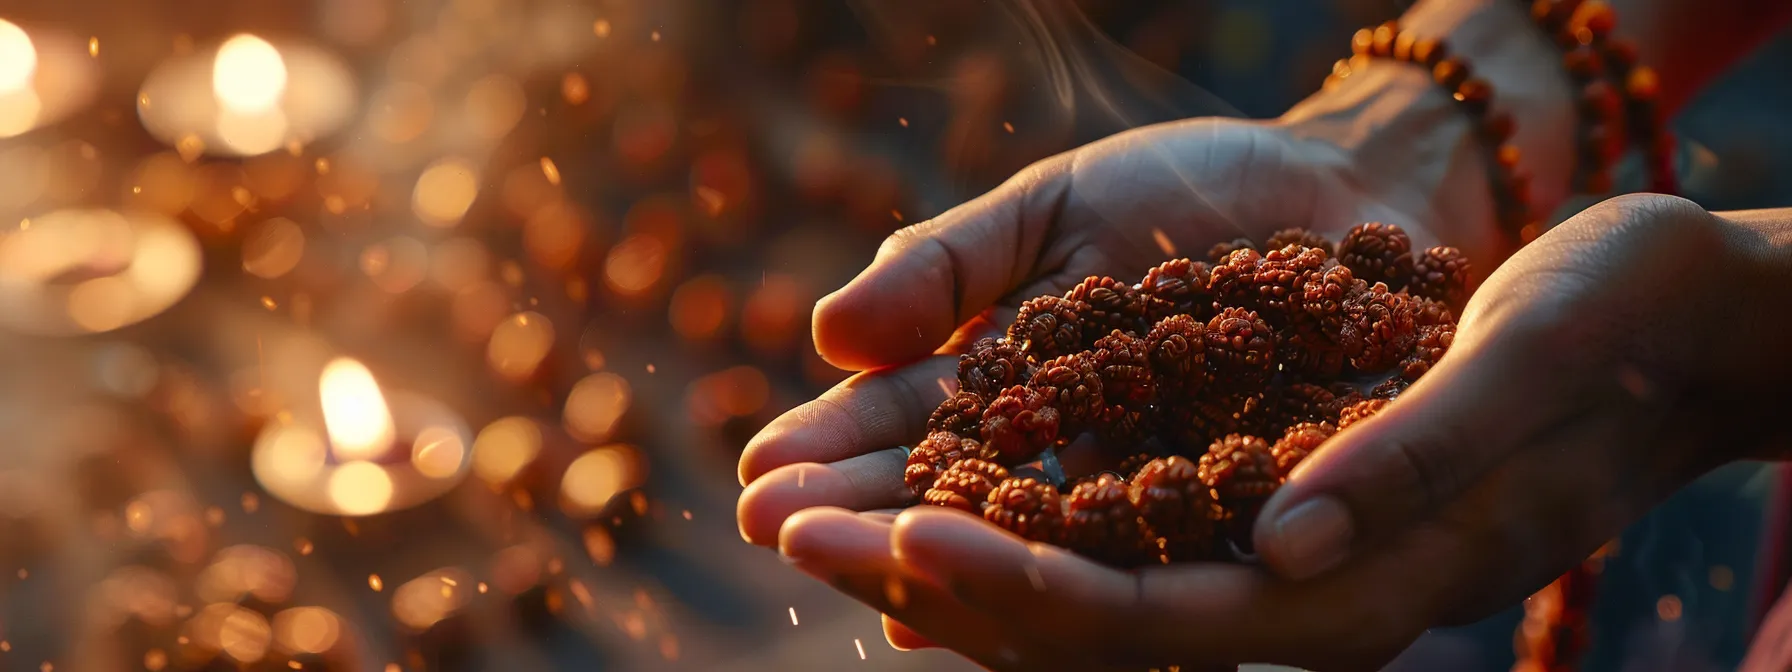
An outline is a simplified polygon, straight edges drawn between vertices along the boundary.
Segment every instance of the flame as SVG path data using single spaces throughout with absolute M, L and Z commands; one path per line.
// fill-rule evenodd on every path
M 327 364 L 320 377 L 320 391 L 325 425 L 334 454 L 341 460 L 370 459 L 382 455 L 392 447 L 395 436 L 395 428 L 385 400 L 371 372 L 361 363 L 349 358 L 338 358 Z
M 212 83 L 214 95 L 222 106 L 230 111 L 245 113 L 260 112 L 274 108 L 279 102 L 286 88 L 288 73 L 285 61 L 273 45 L 255 35 L 239 34 L 229 39 L 220 47 L 214 62 Z
M 32 83 L 38 60 L 35 46 L 27 33 L 21 27 L 0 18 L 0 93 L 27 89 Z

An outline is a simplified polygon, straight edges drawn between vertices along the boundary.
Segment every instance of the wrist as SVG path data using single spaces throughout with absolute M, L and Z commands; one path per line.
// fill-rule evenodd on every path
M 1502 231 L 1496 215 L 1494 182 L 1489 163 L 1494 148 L 1478 135 L 1479 125 L 1424 67 L 1375 57 L 1360 66 L 1355 58 L 1349 76 L 1291 108 L 1279 121 L 1296 137 L 1334 145 L 1344 152 L 1358 187 L 1436 236 L 1437 241 L 1465 249 L 1486 272 L 1513 249 L 1510 233 Z M 1509 0 L 1425 0 L 1400 20 L 1401 33 L 1444 41 L 1450 54 L 1468 63 L 1476 78 L 1491 84 L 1495 113 L 1510 116 L 1517 131 L 1506 143 L 1519 150 L 1517 172 L 1530 175 L 1529 201 L 1536 213 L 1547 213 L 1565 198 L 1573 168 L 1575 117 L 1569 85 L 1555 48 L 1535 26 L 1522 6 Z

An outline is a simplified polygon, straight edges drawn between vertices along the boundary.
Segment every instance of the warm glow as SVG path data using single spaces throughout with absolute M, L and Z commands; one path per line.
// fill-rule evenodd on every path
M 639 477 L 638 466 L 633 448 L 619 444 L 597 448 L 575 459 L 567 468 L 562 479 L 561 490 L 567 510 L 575 515 L 596 513 L 605 507 L 612 498 L 622 491 L 637 486 Z
M 480 478 L 490 483 L 502 483 L 512 478 L 524 467 L 533 461 L 540 452 L 542 439 L 540 431 L 535 422 L 527 418 L 513 416 L 496 420 L 480 431 L 474 443 L 473 469 Z
M 31 39 L 20 27 L 0 18 L 0 93 L 29 88 L 32 82 L 32 78 L 37 66 L 37 52 Z
M 464 607 L 474 593 L 472 576 L 464 570 L 453 568 L 426 573 L 406 583 L 395 590 L 392 601 L 392 611 L 398 621 L 418 631 L 425 630 Z
M 394 492 L 394 484 L 389 474 L 380 466 L 369 462 L 355 461 L 343 465 L 330 476 L 327 487 L 329 500 L 346 515 L 367 515 L 380 512 L 390 503 Z
M 572 436 L 582 441 L 595 442 L 607 439 L 630 404 L 631 390 L 626 380 L 614 373 L 602 372 L 589 375 L 577 382 L 569 393 L 565 403 L 563 416 L 565 427 Z
M 274 616 L 274 639 L 283 647 L 296 653 L 323 653 L 332 649 L 339 640 L 341 631 L 340 621 L 332 611 L 319 607 L 298 607 L 282 611 Z
M 28 88 L 22 88 L 10 91 L 0 90 L 0 139 L 22 134 L 35 128 L 42 110 L 42 103 L 36 92 Z
M 507 378 L 519 380 L 530 376 L 550 351 L 554 341 L 555 333 L 551 322 L 543 315 L 533 312 L 522 312 L 514 315 L 500 323 L 492 332 L 488 345 L 487 358 L 490 365 L 495 371 Z
M 212 82 L 214 95 L 222 106 L 231 111 L 240 112 L 258 112 L 270 109 L 279 103 L 286 88 L 288 73 L 285 61 L 277 50 L 265 40 L 252 35 L 240 34 L 229 39 L 219 49 L 214 63 Z
M 265 279 L 278 278 L 296 267 L 304 255 L 306 240 L 305 234 L 298 224 L 289 219 L 273 218 L 258 225 L 245 237 L 242 245 L 243 267 L 246 272 Z
M 411 459 L 414 467 L 423 475 L 430 478 L 445 478 L 455 475 L 459 471 L 466 455 L 460 434 L 454 430 L 438 427 L 429 427 L 419 432 L 415 440 Z
M 415 214 L 426 223 L 437 226 L 452 226 L 458 223 L 473 203 L 477 194 L 479 178 L 475 167 L 466 159 L 450 158 L 435 162 L 425 169 L 418 179 L 413 192 L 412 203 Z
M 339 358 L 327 364 L 320 378 L 320 391 L 326 429 L 335 455 L 344 460 L 374 458 L 389 450 L 394 440 L 395 430 L 384 397 L 370 371 L 357 361 L 347 358 Z

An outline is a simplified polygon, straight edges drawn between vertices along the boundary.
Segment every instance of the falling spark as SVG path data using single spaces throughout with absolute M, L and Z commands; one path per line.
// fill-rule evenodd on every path
M 909 126 L 908 120 L 904 117 L 899 117 L 899 125 L 905 128 Z
M 5 640 L 0 640 L 0 652 L 8 652 L 12 649 L 10 642 Z
M 303 669 L 302 663 L 296 660 L 292 660 L 287 663 L 289 667 L 294 670 L 299 670 Z
M 866 659 L 866 655 L 860 639 L 854 638 L 854 644 L 856 649 L 861 660 Z
M 1010 122 L 1003 122 L 1003 127 L 1006 132 L 1010 134 L 1014 134 L 1015 130 L 1013 126 Z
M 926 45 L 933 46 L 937 45 L 937 40 L 935 36 L 930 34 L 926 36 Z
M 1157 228 L 1153 228 L 1152 233 L 1154 240 L 1166 256 L 1175 256 L 1176 252 L 1176 248 L 1163 230 Z
M 799 467 L 798 480 L 798 488 L 804 488 L 806 477 L 806 467 Z
M 898 210 L 892 208 L 891 213 L 894 220 L 898 222 L 904 221 L 902 213 Z
M 331 164 L 327 158 L 320 158 L 316 159 L 314 164 L 316 172 L 320 175 L 327 175 L 330 171 Z
M 593 29 L 594 34 L 599 38 L 605 38 L 611 33 L 611 23 L 606 20 L 600 19 L 594 22 Z
M 540 160 L 541 169 L 547 180 L 554 185 L 561 185 L 561 175 L 556 165 L 549 157 L 543 156 Z
M 90 37 L 88 48 L 90 56 L 97 58 L 100 47 L 98 37 Z
M 646 371 L 650 374 L 656 373 L 656 369 L 655 365 L 650 363 L 646 365 Z
M 277 309 L 277 304 L 275 300 L 268 296 L 263 296 L 261 299 L 261 303 L 266 309 L 271 311 Z
M 789 608 L 789 613 L 792 624 L 795 626 L 799 625 L 798 618 L 794 608 L 794 606 Z
M 300 538 L 295 541 L 295 548 L 301 556 L 308 556 L 314 549 L 313 543 L 309 540 L 304 538 Z
M 484 582 L 479 582 L 476 587 L 477 592 L 481 594 L 487 593 L 489 589 L 488 585 Z
M 658 43 L 661 39 L 661 35 L 659 31 L 656 30 L 651 32 L 651 40 Z
M 683 510 L 682 515 L 683 519 L 687 520 L 687 521 L 692 519 L 692 513 L 688 510 Z
M 1045 592 L 1045 586 L 1043 578 L 1036 565 L 1032 564 L 1025 565 L 1025 571 L 1034 590 L 1038 592 Z
M 383 589 L 383 583 L 381 578 L 376 574 L 370 574 L 368 581 L 368 583 L 371 589 L 376 592 L 381 592 Z
M 245 492 L 241 498 L 241 506 L 245 513 L 255 513 L 259 508 L 259 498 L 254 492 Z

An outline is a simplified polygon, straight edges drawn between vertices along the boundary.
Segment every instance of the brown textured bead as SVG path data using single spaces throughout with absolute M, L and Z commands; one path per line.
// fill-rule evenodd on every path
M 1493 91 L 1491 86 L 1482 79 L 1472 77 L 1465 80 L 1457 87 L 1452 95 L 1454 99 L 1460 103 L 1469 114 L 1477 118 L 1485 115 L 1488 111 L 1491 103 Z
M 1659 96 L 1660 86 L 1659 76 L 1654 69 L 1647 66 L 1638 66 L 1631 69 L 1625 80 L 1625 91 L 1633 99 L 1651 101 Z
M 1110 405 L 1150 403 L 1156 399 L 1157 392 L 1150 359 L 1150 346 L 1147 339 L 1116 330 L 1095 342 L 1093 354 L 1096 371 L 1100 378 L 1105 399 Z
M 1198 462 L 1200 480 L 1211 489 L 1228 515 L 1224 525 L 1226 536 L 1235 545 L 1248 553 L 1251 548 L 1251 529 L 1262 505 L 1284 481 L 1268 444 L 1259 437 L 1233 434 L 1214 442 Z
M 987 460 L 993 458 L 993 451 L 986 450 L 981 442 L 948 432 L 932 432 L 910 452 L 905 467 L 904 480 L 906 486 L 917 495 L 921 495 L 932 486 L 941 472 L 950 465 L 966 458 L 975 458 Z
M 1202 389 L 1207 379 L 1205 340 L 1206 325 L 1187 315 L 1180 315 L 1166 318 L 1155 325 L 1145 338 L 1151 364 L 1161 394 L 1170 395 L 1191 396 Z
M 1163 263 L 1147 272 L 1140 284 L 1140 292 L 1145 298 L 1147 319 L 1155 322 L 1173 315 L 1186 314 L 1203 320 L 1212 313 L 1212 298 L 1208 290 L 1212 271 L 1207 263 L 1185 259 L 1175 259 Z
M 1059 411 L 1051 405 L 1051 399 L 1044 393 L 1021 385 L 1010 388 L 990 402 L 982 418 L 982 437 L 985 444 L 994 451 L 999 461 L 1012 464 L 1032 457 L 1052 446 L 1059 436 L 1061 417 Z
M 1114 278 L 1103 276 L 1090 276 L 1067 292 L 1064 298 L 1089 306 L 1082 320 L 1085 347 L 1114 330 L 1138 331 L 1144 318 L 1145 302 L 1139 292 Z
M 1321 277 L 1328 258 L 1325 250 L 1294 244 L 1270 251 L 1257 266 L 1247 285 L 1254 291 L 1252 305 L 1273 323 L 1286 327 L 1295 316 L 1295 305 L 1309 280 Z
M 1328 346 L 1349 349 L 1353 347 L 1345 328 L 1347 318 L 1345 303 L 1350 296 L 1366 291 L 1367 283 L 1357 278 L 1349 267 L 1341 264 L 1327 267 L 1318 274 L 1309 276 L 1295 304 L 1307 317 L 1309 321 L 1296 323 L 1298 332 L 1312 349 L 1327 349 Z M 1338 372 L 1334 369 L 1320 372 L 1331 376 Z
M 1384 409 L 1390 401 L 1386 399 L 1367 399 L 1353 404 L 1344 408 L 1340 411 L 1337 427 L 1342 430 L 1369 418 Z
M 1430 370 L 1444 355 L 1452 344 L 1456 329 L 1452 322 L 1433 326 L 1420 327 L 1417 341 L 1411 353 L 1401 364 L 1401 374 L 1407 381 L 1415 381 Z
M 1583 30 L 1589 32 L 1594 40 L 1607 36 L 1616 27 L 1616 14 L 1612 7 L 1602 0 L 1586 0 L 1575 9 L 1568 23 L 1570 30 L 1578 32 Z M 1583 44 L 1589 41 L 1585 39 L 1580 40 Z
M 1598 51 L 1588 46 L 1572 48 L 1562 56 L 1562 63 L 1564 67 L 1576 81 L 1582 83 L 1591 81 L 1603 75 L 1604 69 L 1604 63 Z
M 1167 440 L 1193 454 L 1201 452 L 1215 440 L 1228 434 L 1245 431 L 1251 427 L 1261 425 L 1265 414 L 1263 394 L 1218 394 L 1181 401 L 1161 408 L 1161 428 Z
M 1395 365 L 1409 353 L 1417 337 L 1416 309 L 1410 295 L 1390 291 L 1385 284 L 1377 283 L 1367 291 L 1352 296 L 1346 302 L 1346 331 L 1353 333 L 1361 345 L 1351 356 L 1350 363 L 1357 370 L 1365 372 L 1379 372 Z
M 1116 463 L 1114 471 L 1121 474 L 1136 474 L 1145 464 L 1160 457 L 1149 451 L 1137 451 L 1129 454 Z
M 1467 256 L 1455 247 L 1432 247 L 1416 257 L 1408 287 L 1410 294 L 1444 302 L 1452 306 L 1461 305 L 1467 300 L 1469 276 L 1471 269 Z
M 1015 322 L 1008 329 L 1008 340 L 1017 344 L 1034 363 L 1079 351 L 1083 346 L 1081 317 L 1090 310 L 1086 303 L 1055 296 L 1043 296 L 1026 301 L 1021 305 Z
M 1295 245 L 1322 250 L 1328 257 L 1333 253 L 1334 249 L 1333 243 L 1325 237 L 1305 228 L 1294 227 L 1280 230 L 1269 236 L 1266 241 L 1265 247 L 1270 250 L 1278 250 L 1290 245 Z
M 1270 449 L 1279 474 L 1287 475 L 1302 461 L 1314 452 L 1338 430 L 1333 424 L 1321 422 L 1304 422 L 1290 426 Z
M 1412 382 L 1398 375 L 1378 383 L 1370 392 L 1370 398 L 1392 400 L 1397 398 Z
M 993 462 L 974 458 L 966 458 L 951 464 L 935 481 L 923 496 L 923 501 L 928 504 L 959 509 L 979 514 L 987 504 L 989 495 L 1009 474 L 1005 468 Z
M 1451 307 L 1437 300 L 1424 297 L 1414 297 L 1413 302 L 1415 324 L 1420 327 L 1434 326 L 1447 323 L 1452 325 L 1456 324 L 1456 318 Z
M 1275 368 L 1275 335 L 1269 325 L 1257 312 L 1241 308 L 1226 308 L 1210 320 L 1205 330 L 1204 339 L 1208 369 L 1214 373 L 1214 381 L 1232 387 L 1259 385 L 1267 379 Z
M 1209 291 L 1213 296 L 1216 307 L 1225 306 L 1239 306 L 1254 307 L 1256 270 L 1264 258 L 1257 250 L 1247 248 L 1234 251 L 1215 265 L 1210 276 Z
M 1208 256 L 1211 262 L 1216 265 L 1222 263 L 1235 251 L 1243 249 L 1257 250 L 1256 244 L 1248 238 L 1238 238 L 1228 242 L 1217 244 L 1209 249 Z
M 1356 31 L 1353 35 L 1351 41 L 1351 49 L 1354 54 L 1367 55 L 1371 54 L 1373 43 L 1374 29 L 1365 27 Z
M 1092 354 L 1084 352 L 1058 357 L 1042 364 L 1026 386 L 1045 396 L 1046 403 L 1057 409 L 1068 434 L 1093 427 L 1094 423 L 1102 417 L 1107 406 L 1100 377 L 1096 371 L 1096 361 Z
M 1150 557 L 1156 544 L 1147 538 L 1142 517 L 1130 499 L 1126 485 L 1112 474 L 1104 474 L 1080 483 L 1067 496 L 1065 535 L 1070 548 L 1087 557 L 1116 567 L 1133 567 L 1142 564 Z
M 1224 512 L 1213 498 L 1212 492 L 1200 478 L 1198 464 L 1182 456 L 1153 459 L 1140 467 L 1129 484 L 1129 498 L 1145 523 L 1148 535 L 1155 538 L 1166 560 L 1173 562 L 1201 560 L 1210 556 L 1216 524 L 1223 519 Z
M 1409 32 L 1403 31 L 1396 36 L 1394 43 L 1392 55 L 1396 60 L 1407 62 L 1413 61 L 1413 50 L 1417 40 L 1417 36 Z
M 1370 222 L 1353 227 L 1338 246 L 1338 261 L 1351 270 L 1355 277 L 1368 283 L 1383 282 L 1395 289 L 1403 287 L 1410 273 L 1412 262 L 1410 237 L 1399 227 L 1378 222 Z
M 1433 78 L 1436 83 L 1448 91 L 1454 91 L 1473 74 L 1466 63 L 1459 59 L 1451 57 L 1443 59 L 1432 68 Z
M 1056 488 L 1035 478 L 1009 478 L 1003 481 L 989 494 L 983 516 L 992 523 L 1028 540 L 1056 544 L 1063 543 L 1065 524 L 1063 500 Z
M 989 399 L 1012 385 L 1024 383 L 1033 373 L 1025 354 L 1018 344 L 1008 339 L 984 338 L 973 343 L 970 351 L 959 357 L 958 376 L 961 390 L 971 392 Z
M 978 394 L 961 390 L 943 402 L 932 414 L 928 422 L 929 432 L 948 432 L 969 438 L 981 437 L 981 422 L 985 407 L 984 398 Z
M 1300 424 L 1326 422 L 1336 419 L 1335 409 L 1329 408 L 1337 398 L 1334 393 L 1322 386 L 1302 381 L 1279 386 L 1272 394 L 1267 414 L 1268 418 L 1266 425 L 1272 434 Z
M 1377 57 L 1392 57 L 1394 44 L 1399 33 L 1397 25 L 1392 22 L 1388 22 L 1377 27 L 1372 31 L 1370 54 Z

